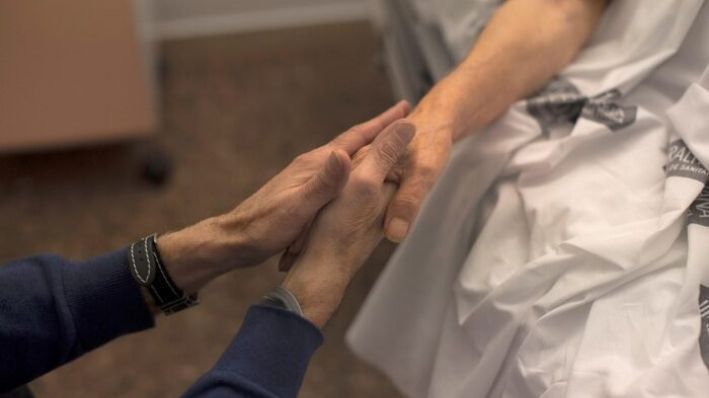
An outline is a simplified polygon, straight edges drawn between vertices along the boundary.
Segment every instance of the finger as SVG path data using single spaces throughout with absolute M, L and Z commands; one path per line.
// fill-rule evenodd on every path
M 372 142 L 377 135 L 390 124 L 399 119 L 404 118 L 408 113 L 410 108 L 407 101 L 400 101 L 378 116 L 363 123 L 354 126 L 334 139 L 331 144 L 334 148 L 343 150 L 350 156 L 364 146 Z
M 357 173 L 374 179 L 380 183 L 384 181 L 387 176 L 407 150 L 408 145 L 414 137 L 415 131 L 414 125 L 405 121 L 396 122 L 385 129 L 374 141 L 365 157 L 357 168 Z
M 409 231 L 411 225 L 415 219 L 419 210 L 421 204 L 434 184 L 435 178 L 429 175 L 412 176 L 404 179 L 399 189 L 389 205 L 386 216 L 385 227 L 385 234 L 388 239 L 394 242 L 400 242 L 405 238 Z
M 392 183 L 397 185 L 403 180 L 403 176 L 407 166 L 409 157 L 409 153 L 408 151 L 399 158 L 397 162 L 389 171 L 385 179 L 385 182 Z
M 402 167 L 397 164 L 390 170 L 385 179 L 386 184 L 387 183 L 391 183 L 397 185 L 401 182 L 403 173 L 403 167 Z
M 382 207 L 379 211 L 384 212 L 386 209 L 387 205 L 391 203 L 391 202 L 395 196 L 398 187 L 397 183 L 385 182 L 382 189 L 383 203 Z M 382 224 L 384 223 L 385 215 L 382 215 Z
M 330 155 L 322 168 L 305 183 L 302 190 L 303 198 L 299 203 L 304 213 L 314 215 L 322 207 L 339 194 L 339 193 L 346 184 L 351 168 L 351 162 L 349 156 L 341 150 L 335 150 Z
M 371 144 L 365 146 L 358 150 L 355 154 L 351 156 L 351 159 L 352 169 L 356 169 L 362 162 L 366 157 L 371 147 Z
M 384 182 L 399 184 L 402 179 L 405 170 L 407 165 L 408 157 L 408 152 L 401 156 L 396 164 L 389 172 Z M 371 146 L 371 144 L 362 148 L 353 155 L 351 160 L 352 170 L 357 169 L 367 155 Z

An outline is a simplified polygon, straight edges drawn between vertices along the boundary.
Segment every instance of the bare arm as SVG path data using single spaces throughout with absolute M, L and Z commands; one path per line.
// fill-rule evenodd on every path
M 516 101 L 535 91 L 570 62 L 591 34 L 602 14 L 606 4 L 606 0 L 509 0 L 498 9 L 472 49 L 459 66 L 433 88 L 421 101 L 408 118 L 416 126 L 417 134 L 410 146 L 409 159 L 404 171 L 401 187 L 387 212 L 386 231 L 389 238 L 398 242 L 405 236 L 418 211 L 420 205 L 447 162 L 451 144 L 468 134 L 486 126 L 505 111 Z
M 412 118 L 426 117 L 429 112 L 435 112 L 441 124 L 439 128 L 448 130 L 454 141 L 473 131 L 485 126 L 507 109 L 511 104 L 535 91 L 570 62 L 591 34 L 604 9 L 605 0 L 510 0 L 497 11 L 475 45 L 464 60 L 453 72 L 434 87 L 415 109 Z

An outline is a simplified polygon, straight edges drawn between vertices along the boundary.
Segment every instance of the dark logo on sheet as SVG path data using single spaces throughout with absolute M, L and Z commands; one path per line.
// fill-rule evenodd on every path
M 566 80 L 561 78 L 556 78 L 549 83 L 543 90 L 527 100 L 527 109 L 530 114 L 536 118 L 544 130 L 552 126 L 567 124 L 574 124 L 577 120 L 581 113 L 586 101 L 586 97 L 582 95 L 576 87 Z
M 637 106 L 622 106 L 617 103 L 622 96 L 619 90 L 615 89 L 589 98 L 582 110 L 582 117 L 592 120 L 605 125 L 612 130 L 620 129 L 633 123 L 636 120 Z
M 704 183 L 709 176 L 709 172 L 707 170 L 702 164 L 692 153 L 682 140 L 676 140 L 671 143 L 668 150 L 668 163 L 666 167 L 667 176 L 678 176 L 692 178 Z
M 705 186 L 701 192 L 695 200 L 690 206 L 688 212 L 688 223 L 692 224 L 698 224 L 704 226 L 709 227 L 709 185 L 705 185 Z
M 541 126 L 543 131 L 547 132 L 552 127 L 564 124 L 575 124 L 580 117 L 585 118 L 603 124 L 612 130 L 618 130 L 631 124 L 636 120 L 637 106 L 624 106 L 617 104 L 621 97 L 620 91 L 613 90 L 591 97 L 584 96 L 572 83 L 565 79 L 558 77 L 553 80 L 541 91 L 527 100 L 527 109 L 530 114 L 537 119 Z
M 699 339 L 699 344 L 702 358 L 706 366 L 709 368 L 709 288 L 708 288 L 700 284 L 699 305 L 701 324 L 701 329 Z

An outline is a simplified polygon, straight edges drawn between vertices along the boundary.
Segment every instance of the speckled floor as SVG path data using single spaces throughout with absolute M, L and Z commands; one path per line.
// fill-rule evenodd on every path
M 377 66 L 378 42 L 367 24 L 356 23 L 168 42 L 163 45 L 164 73 L 162 92 L 163 127 L 156 139 L 89 149 L 0 157 L 0 262 L 38 252 L 56 252 L 72 258 L 86 258 L 118 247 L 149 232 L 174 229 L 235 206 L 298 154 L 324 142 L 348 126 L 376 114 L 393 102 L 383 70 Z M 247 307 L 280 280 L 273 260 L 259 268 L 235 272 L 219 279 L 202 292 L 202 306 L 159 321 L 156 329 L 121 339 L 35 381 L 31 386 L 37 397 L 176 397 L 213 364 L 238 328 Z M 346 348 L 342 336 L 393 247 L 383 243 L 354 282 L 341 308 L 326 330 L 326 342 L 312 362 L 302 390 L 301 397 L 400 397 L 388 381 L 354 357 Z M 154 188 L 139 178 L 141 158 L 157 148 L 166 152 L 176 163 L 171 181 L 162 188 Z

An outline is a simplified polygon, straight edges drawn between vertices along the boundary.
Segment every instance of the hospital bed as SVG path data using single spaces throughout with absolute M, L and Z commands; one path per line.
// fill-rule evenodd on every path
M 439 28 L 433 23 L 427 21 L 418 13 L 411 0 L 370 0 L 374 25 L 380 32 L 384 42 L 385 62 L 394 93 L 399 98 L 406 99 L 414 104 L 439 80 L 447 74 L 455 65 L 453 57 L 444 40 Z

